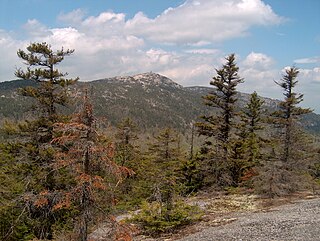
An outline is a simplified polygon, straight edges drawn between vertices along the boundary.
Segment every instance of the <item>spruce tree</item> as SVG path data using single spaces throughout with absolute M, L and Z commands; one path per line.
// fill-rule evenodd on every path
M 177 133 L 170 129 L 171 128 L 166 128 L 159 133 L 155 138 L 155 142 L 149 146 L 149 152 L 152 159 L 153 165 L 155 170 L 154 189 L 153 195 L 156 200 L 160 203 L 160 212 L 164 211 L 164 216 L 168 216 L 173 206 L 174 197 L 176 190 L 176 174 L 180 164 L 181 153 L 179 153 Z
M 15 159 L 17 164 L 21 169 L 21 176 L 25 184 L 25 188 L 23 196 L 20 200 L 24 211 L 28 216 L 27 223 L 30 232 L 36 237 L 40 239 L 53 239 L 53 224 L 63 222 L 64 213 L 59 210 L 52 209 L 56 205 L 57 195 L 57 190 L 63 187 L 63 182 L 56 179 L 56 170 L 53 168 L 54 162 L 55 145 L 52 145 L 54 124 L 62 121 L 67 118 L 59 112 L 59 107 L 67 105 L 69 99 L 66 87 L 75 83 L 78 79 L 69 79 L 65 78 L 67 74 L 59 71 L 56 66 L 62 62 L 66 56 L 70 56 L 75 50 L 62 50 L 53 51 L 48 43 L 32 43 L 28 46 L 26 51 L 20 49 L 17 53 L 27 66 L 26 70 L 17 69 L 15 74 L 18 78 L 35 81 L 35 86 L 31 86 L 20 89 L 20 94 L 27 96 L 35 100 L 36 104 L 32 118 L 19 125 L 19 132 L 21 144 L 21 148 Z
M 257 175 L 256 167 L 258 166 L 261 159 L 261 149 L 262 145 L 266 140 L 262 138 L 262 134 L 261 132 L 264 128 L 263 110 L 262 106 L 264 102 L 263 100 L 259 98 L 256 92 L 255 92 L 250 95 L 249 101 L 243 109 L 241 115 L 241 121 L 239 125 L 238 138 L 237 142 L 239 147 L 240 159 L 242 159 L 241 172 L 241 177 L 242 181 L 248 181 L 255 175 Z
M 121 166 L 125 166 L 131 169 L 136 173 L 138 173 L 141 166 L 140 153 L 139 146 L 135 145 L 138 139 L 137 131 L 138 131 L 137 125 L 129 118 L 125 118 L 118 124 L 115 136 L 115 156 L 114 158 L 116 163 Z M 122 184 L 119 189 L 122 195 L 121 196 L 124 202 L 129 202 L 137 199 L 134 194 L 134 190 L 137 190 L 139 187 L 137 175 L 132 175 L 124 180 Z
M 289 163 L 290 159 L 294 157 L 295 148 L 297 145 L 296 141 L 294 137 L 296 133 L 297 127 L 297 122 L 302 115 L 312 112 L 309 108 L 302 108 L 297 105 L 303 101 L 303 94 L 298 93 L 294 92 L 294 88 L 295 88 L 298 82 L 297 77 L 300 71 L 295 67 L 291 67 L 286 69 L 286 73 L 279 82 L 274 82 L 278 85 L 283 89 L 284 100 L 280 102 L 279 110 L 273 113 L 274 118 L 274 122 L 281 130 L 281 139 L 283 146 L 282 155 L 281 160 L 285 163 Z
M 70 56 L 74 51 L 69 49 L 65 50 L 62 48 L 61 50 L 53 51 L 50 45 L 44 42 L 45 43 L 32 43 L 28 46 L 26 51 L 20 49 L 17 53 L 18 57 L 21 58 L 28 67 L 25 71 L 20 68 L 16 70 L 15 75 L 19 78 L 26 80 L 31 80 L 39 84 L 36 88 L 31 86 L 21 89 L 20 92 L 22 95 L 31 97 L 35 99 L 37 103 L 38 114 L 43 122 L 41 127 L 47 132 L 47 138 L 51 139 L 52 131 L 52 123 L 59 121 L 59 116 L 57 113 L 57 107 L 60 105 L 65 106 L 69 101 L 66 87 L 76 82 L 79 78 L 71 79 L 64 78 L 69 74 L 60 71 L 55 67 L 62 62 L 66 56 Z
M 68 209 L 77 214 L 71 218 L 76 219 L 75 228 L 75 240 L 79 240 L 84 241 L 88 240 L 89 227 L 98 219 L 102 216 L 107 216 L 111 213 L 107 212 L 112 206 L 115 201 L 113 187 L 124 178 L 133 174 L 132 170 L 117 164 L 114 159 L 114 145 L 104 136 L 99 133 L 96 124 L 96 119 L 93 112 L 93 107 L 87 95 L 85 95 L 83 103 L 80 110 L 69 123 L 57 123 L 55 126 L 55 131 L 57 135 L 53 140 L 54 143 L 62 147 L 60 152 L 57 152 L 55 156 L 56 159 L 55 168 L 64 170 L 71 174 L 69 178 L 71 179 L 69 183 L 61 193 L 59 202 L 52 208 L 57 209 Z M 113 240 L 115 235 L 123 235 L 128 236 L 128 233 L 119 233 L 121 228 L 115 221 L 109 218 L 107 220 L 112 226 L 116 228 L 109 238 Z
M 282 195 L 293 192 L 306 187 L 307 181 L 304 174 L 307 174 L 307 169 L 309 165 L 309 159 L 311 154 L 311 149 L 305 134 L 300 126 L 298 122 L 302 115 L 309 113 L 311 110 L 306 108 L 302 108 L 297 105 L 303 101 L 303 95 L 295 92 L 294 89 L 298 83 L 297 77 L 299 73 L 298 69 L 294 67 L 287 68 L 280 82 L 274 82 L 283 89 L 284 100 L 279 103 L 279 109 L 272 114 L 271 120 L 275 128 L 273 135 L 272 147 L 272 152 L 267 160 L 262 167 L 262 171 L 258 180 L 257 184 L 260 184 L 257 189 L 271 197 L 278 195 Z
M 115 157 L 119 165 L 125 166 L 123 165 L 129 166 L 134 164 L 130 163 L 135 159 L 137 152 L 135 145 L 134 147 L 134 142 L 138 139 L 137 132 L 137 127 L 135 123 L 129 118 L 126 118 L 120 122 L 117 126 L 116 141 L 116 157 Z
M 242 121 L 244 130 L 243 130 L 247 147 L 249 151 L 248 156 L 248 162 L 252 165 L 259 163 L 260 151 L 260 147 L 263 140 L 259 134 L 264 128 L 263 123 L 263 114 L 264 110 L 263 110 L 262 106 L 264 102 L 263 100 L 259 98 L 256 92 L 255 92 L 250 95 L 250 99 L 248 103 L 243 110 Z
M 202 116 L 203 122 L 197 123 L 198 129 L 200 134 L 205 136 L 208 138 L 203 147 L 203 151 L 206 152 L 207 157 L 205 158 L 209 160 L 209 169 L 213 172 L 214 178 L 214 182 L 221 186 L 234 184 L 233 176 L 232 178 L 230 171 L 233 164 L 230 158 L 234 128 L 236 125 L 235 119 L 237 115 L 236 108 L 237 96 L 236 98 L 237 93 L 236 88 L 238 84 L 243 83 L 243 79 L 238 74 L 239 69 L 236 64 L 235 59 L 235 55 L 232 54 L 226 57 L 226 62 L 220 69 L 216 69 L 217 74 L 210 83 L 215 89 L 207 95 L 203 97 L 207 106 L 212 107 L 212 113 Z

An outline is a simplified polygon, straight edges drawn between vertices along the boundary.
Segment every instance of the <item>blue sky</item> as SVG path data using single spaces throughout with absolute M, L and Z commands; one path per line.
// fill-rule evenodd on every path
M 119 75 L 127 75 L 150 71 L 162 74 L 185 86 L 196 85 L 207 85 L 214 74 L 214 69 L 220 67 L 228 53 L 236 53 L 241 76 L 245 78 L 245 83 L 239 86 L 239 90 L 250 93 L 256 90 L 260 95 L 275 98 L 282 98 L 281 90 L 274 84 L 274 80 L 279 80 L 285 67 L 294 65 L 300 68 L 298 91 L 305 94 L 304 106 L 313 107 L 319 114 L 320 90 L 320 0 L 214 0 L 116 0 L 112 1 L 90 0 L 0 0 L 0 53 L 3 57 L 0 61 L 0 81 L 4 81 L 14 79 L 14 69 L 23 66 L 15 54 L 19 48 L 24 48 L 31 42 L 48 42 L 55 48 L 74 48 L 76 53 L 61 64 L 61 68 L 69 73 L 71 77 L 78 76 L 84 81 Z

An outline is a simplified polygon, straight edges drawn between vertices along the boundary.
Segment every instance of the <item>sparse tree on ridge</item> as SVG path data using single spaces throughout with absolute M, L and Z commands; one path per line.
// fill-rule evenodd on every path
M 209 164 L 214 174 L 214 181 L 220 183 L 219 185 L 229 185 L 234 182 L 230 176 L 230 170 L 232 163 L 230 157 L 232 137 L 235 125 L 235 118 L 237 114 L 235 107 L 237 100 L 237 93 L 236 88 L 238 84 L 243 83 L 243 79 L 238 74 L 239 69 L 235 61 L 235 55 L 232 54 L 226 57 L 226 62 L 220 69 L 216 69 L 217 74 L 209 84 L 216 88 L 207 95 L 203 97 L 206 105 L 217 111 L 217 114 L 209 114 L 201 117 L 204 122 L 197 123 L 198 129 L 200 134 L 208 137 L 205 149 L 211 153 L 209 159 L 211 159 Z
M 294 150 L 297 143 L 294 143 L 295 130 L 297 126 L 297 122 L 302 115 L 312 112 L 309 108 L 302 108 L 297 105 L 303 101 L 303 94 L 296 93 L 294 90 L 298 82 L 296 79 L 300 71 L 295 67 L 291 67 L 286 69 L 286 73 L 279 82 L 274 82 L 278 85 L 283 89 L 284 100 L 280 102 L 280 109 L 274 113 L 274 122 L 278 127 L 282 129 L 281 140 L 282 140 L 283 148 L 281 160 L 285 163 L 289 162 L 290 158 L 292 158 L 294 154 Z
M 133 164 L 129 162 L 134 160 L 135 156 L 135 152 L 134 141 L 138 140 L 137 131 L 137 127 L 135 123 L 129 118 L 126 118 L 120 122 L 117 127 L 116 140 L 116 157 L 118 164 L 123 165 L 121 166 Z
M 62 105 L 66 105 L 69 101 L 66 87 L 76 82 L 79 78 L 71 79 L 64 78 L 69 74 L 60 72 L 56 67 L 56 66 L 63 61 L 66 56 L 70 56 L 74 51 L 69 49 L 65 50 L 62 48 L 61 50 L 53 51 L 50 45 L 44 42 L 45 43 L 32 43 L 28 46 L 26 51 L 20 49 L 17 53 L 19 58 L 21 58 L 27 66 L 27 70 L 17 69 L 15 75 L 19 78 L 26 80 L 31 80 L 40 84 L 36 87 L 27 87 L 20 90 L 21 95 L 32 97 L 37 101 L 40 117 L 48 120 L 49 124 L 56 122 L 58 117 L 57 112 L 57 106 Z M 49 134 L 53 128 L 48 128 Z
M 36 108 L 37 112 L 33 112 L 34 116 L 23 124 L 19 125 L 17 133 L 20 137 L 21 143 L 21 147 L 19 152 L 16 156 L 16 163 L 21 169 L 21 174 L 25 183 L 23 196 L 20 200 L 24 208 L 24 212 L 29 215 L 28 224 L 29 232 L 36 237 L 42 239 L 53 239 L 53 225 L 63 219 L 64 214 L 57 210 L 53 210 L 57 196 L 56 190 L 60 188 L 63 184 L 55 179 L 55 172 L 53 168 L 55 148 L 52 144 L 54 124 L 65 120 L 65 116 L 59 113 L 58 107 L 66 105 L 69 99 L 66 87 L 76 82 L 79 78 L 71 79 L 65 78 L 67 74 L 59 71 L 56 66 L 63 61 L 66 56 L 70 56 L 75 50 L 62 50 L 53 51 L 48 43 L 32 43 L 28 46 L 26 51 L 20 49 L 17 53 L 19 58 L 22 59 L 27 66 L 26 70 L 17 69 L 15 75 L 21 79 L 34 81 L 37 85 L 20 89 L 20 94 L 33 98 L 36 103 Z
M 156 173 L 154 191 L 154 196 L 156 200 L 160 203 L 160 211 L 165 209 L 165 212 L 170 212 L 171 208 L 172 208 L 174 199 L 176 182 L 176 176 L 177 170 L 180 164 L 180 156 L 179 149 L 177 145 L 177 133 L 170 129 L 171 128 L 166 128 L 159 133 L 155 138 L 155 142 L 150 145 L 149 150 L 154 165 L 156 169 Z
M 264 128 L 263 122 L 263 113 L 264 111 L 262 107 L 264 101 L 258 97 L 257 93 L 253 92 L 250 96 L 249 101 L 242 111 L 241 117 L 241 121 L 239 125 L 239 131 L 238 135 L 239 137 L 238 141 L 239 152 L 241 152 L 240 159 L 242 159 L 243 163 L 241 167 L 241 178 L 243 181 L 247 181 L 251 179 L 255 175 L 257 175 L 257 171 L 255 169 L 259 163 L 261 159 L 261 149 L 262 145 L 265 140 L 261 136 L 261 132 Z
M 297 106 L 303 99 L 303 95 L 295 92 L 294 89 L 298 83 L 297 77 L 299 73 L 298 69 L 294 67 L 291 67 L 285 70 L 285 73 L 280 81 L 275 83 L 283 89 L 284 100 L 280 102 L 278 110 L 271 114 L 271 120 L 275 128 L 272 135 L 273 139 L 271 143 L 272 151 L 263 163 L 256 184 L 257 190 L 271 197 L 277 196 L 290 193 L 306 187 L 305 185 L 309 185 L 307 177 L 308 170 L 307 169 L 310 164 L 310 158 L 312 155 L 312 150 L 307 140 L 306 135 L 298 124 L 299 118 L 303 115 L 311 112 L 311 110 Z

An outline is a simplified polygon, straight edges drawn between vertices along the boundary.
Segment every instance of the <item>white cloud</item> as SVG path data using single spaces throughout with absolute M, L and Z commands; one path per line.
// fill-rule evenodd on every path
M 15 68 L 17 65 L 17 50 L 23 46 L 23 43 L 14 39 L 10 34 L 5 31 L 0 29 L 0 54 L 3 58 L 0 58 L 0 81 L 11 80 L 15 78 L 14 75 Z
M 42 38 L 48 35 L 50 35 L 50 33 L 45 25 L 44 25 L 37 20 L 35 19 L 29 19 L 26 24 L 24 24 L 23 28 L 28 36 L 32 38 Z
M 240 74 L 245 80 L 244 84 L 239 86 L 239 90 L 247 93 L 251 93 L 256 90 L 259 95 L 277 98 L 281 97 L 281 95 L 277 90 L 274 82 L 279 76 L 279 71 L 275 68 L 274 63 L 275 62 L 271 57 L 266 55 L 267 54 L 251 52 L 244 60 L 239 63 L 240 69 Z
M 199 49 L 191 49 L 185 50 L 186 53 L 197 54 L 216 54 L 220 52 L 220 50 L 216 49 L 201 48 Z
M 60 14 L 57 18 L 59 21 L 64 22 L 68 24 L 75 25 L 81 23 L 84 18 L 86 14 L 86 12 L 82 9 L 76 9 L 68 13 L 60 13 Z
M 150 63 L 159 65 L 164 66 L 169 66 L 174 64 L 179 63 L 179 61 L 177 57 L 174 53 L 170 53 L 160 49 L 151 49 L 147 51 L 146 50 L 146 55 L 148 58 L 150 62 Z
M 315 83 L 320 84 L 320 66 L 310 69 L 300 69 L 299 72 L 300 73 L 299 76 L 305 81 L 303 82 Z
M 266 70 L 271 68 L 274 62 L 272 58 L 262 53 L 259 53 L 251 52 L 242 63 L 246 68 L 253 68 L 259 70 Z
M 271 8 L 260 0 L 188 0 L 176 8 L 169 8 L 155 18 L 150 18 L 140 11 L 132 19 L 126 19 L 125 13 L 117 13 L 110 11 L 102 12 L 96 16 L 88 16 L 84 9 L 76 9 L 68 13 L 60 13 L 57 19 L 62 25 L 61 27 L 51 28 L 44 25 L 35 19 L 31 19 L 23 26 L 26 33 L 24 40 L 17 40 L 14 33 L 2 32 L 8 35 L 0 40 L 0 50 L 6 60 L 6 67 L 2 67 L 0 81 L 8 79 L 12 74 L 15 66 L 21 66 L 21 61 L 16 57 L 16 52 L 19 48 L 23 49 L 31 42 L 41 42 L 45 41 L 52 45 L 53 49 L 68 48 L 76 50 L 73 56 L 66 58 L 64 62 L 60 67 L 75 75 L 79 75 L 81 79 L 86 80 L 118 74 L 133 73 L 149 71 L 168 73 L 182 84 L 190 84 L 194 81 L 204 82 L 205 76 L 200 73 L 202 69 L 207 75 L 209 66 L 219 62 L 223 54 L 218 50 L 211 48 L 210 43 L 246 35 L 252 26 L 269 25 L 281 23 L 281 18 L 274 13 Z M 163 43 L 180 44 L 182 48 L 177 53 Z
M 89 27 L 96 26 L 106 25 L 108 26 L 112 24 L 123 23 L 125 20 L 125 14 L 121 13 L 117 14 L 118 13 L 108 12 L 102 12 L 99 16 L 95 17 L 91 16 L 84 20 L 83 23 L 84 26 L 91 26 Z
M 314 56 L 316 57 L 305 58 L 294 60 L 295 63 L 300 64 L 309 64 L 320 63 L 320 56 Z
M 243 36 L 247 34 L 250 27 L 258 25 L 272 25 L 281 23 L 283 19 L 275 14 L 269 5 L 264 4 L 261 0 L 204 0 L 194 1 L 190 0 L 175 8 L 170 8 L 152 20 L 140 12 L 131 19 L 126 22 L 126 29 L 134 34 L 145 37 L 153 41 L 180 44 L 196 44 L 200 42 L 215 42 Z

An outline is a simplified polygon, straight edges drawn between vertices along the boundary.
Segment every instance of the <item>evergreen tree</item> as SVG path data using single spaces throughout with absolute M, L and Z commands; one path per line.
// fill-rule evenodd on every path
M 153 164 L 155 169 L 154 192 L 153 194 L 155 199 L 160 203 L 160 212 L 164 211 L 164 215 L 168 216 L 173 206 L 174 197 L 176 189 L 176 171 L 178 170 L 180 163 L 181 153 L 179 153 L 177 134 L 169 128 L 166 128 L 159 133 L 155 138 L 155 142 L 149 146 L 149 152 L 153 160 Z
M 303 108 L 296 106 L 303 101 L 303 95 L 293 91 L 298 82 L 297 77 L 299 72 L 297 68 L 292 67 L 285 70 L 285 74 L 279 82 L 275 82 L 283 89 L 284 100 L 280 102 L 278 110 L 272 114 L 271 120 L 276 128 L 273 134 L 272 148 L 272 152 L 263 164 L 257 183 L 259 191 L 266 194 L 271 197 L 278 195 L 283 195 L 306 187 L 307 183 L 306 176 L 303 174 L 307 174 L 307 170 L 312 152 L 306 136 L 298 124 L 298 120 L 302 115 L 310 112 L 312 110 Z
M 200 134 L 212 139 L 207 139 L 202 151 L 206 152 L 207 158 L 210 162 L 210 168 L 214 175 L 214 181 L 219 185 L 225 186 L 226 185 L 235 184 L 230 172 L 233 164 L 230 158 L 234 128 L 236 126 L 235 119 L 237 115 L 235 107 L 237 100 L 237 93 L 236 88 L 238 84 L 243 83 L 243 79 L 239 77 L 238 73 L 239 69 L 236 64 L 235 59 L 235 55 L 231 54 L 226 58 L 226 62 L 221 69 L 216 69 L 217 75 L 213 77 L 213 81 L 209 84 L 215 87 L 214 91 L 203 97 L 206 105 L 214 108 L 219 113 L 202 116 L 203 122 L 197 124 Z
M 249 103 L 245 107 L 242 112 L 240 128 L 240 135 L 239 133 L 240 138 L 243 142 L 244 146 L 244 150 L 246 157 L 246 168 L 249 169 L 257 165 L 261 157 L 261 152 L 260 148 L 264 140 L 261 136 L 261 132 L 264 128 L 263 123 L 263 110 L 262 106 L 264 102 L 263 100 L 259 98 L 256 92 L 255 92 L 250 95 Z
M 181 176 L 180 181 L 184 188 L 184 194 L 189 194 L 197 191 L 202 187 L 203 183 L 203 175 L 201 172 L 199 163 L 200 159 L 198 155 L 194 155 L 194 142 L 195 128 L 195 124 L 193 121 L 191 124 L 191 130 L 190 151 L 188 156 L 189 157 L 184 159 L 182 165 L 180 172 Z
M 131 162 L 135 159 L 137 152 L 136 154 L 136 149 L 134 145 L 134 142 L 138 139 L 137 132 L 137 127 L 135 123 L 129 118 L 125 118 L 124 120 L 119 123 L 117 127 L 116 140 L 116 157 L 117 161 L 120 165 L 125 166 L 123 165 L 131 166 L 132 164 Z
M 63 191 L 60 201 L 52 208 L 57 209 L 65 208 L 68 209 L 74 209 L 77 214 L 76 216 L 77 222 L 75 226 L 77 235 L 75 240 L 88 241 L 88 234 L 90 225 L 99 217 L 98 213 L 102 210 L 108 211 L 114 202 L 112 186 L 127 176 L 130 176 L 133 172 L 126 167 L 117 165 L 114 159 L 114 145 L 98 132 L 96 126 L 96 120 L 93 113 L 93 108 L 86 94 L 83 104 L 79 112 L 70 123 L 57 123 L 55 130 L 58 136 L 52 141 L 62 147 L 60 152 L 56 153 L 56 160 L 55 167 L 58 169 L 63 169 L 70 173 L 72 181 Z M 109 219 L 113 226 L 117 223 Z M 115 239 L 111 235 L 110 239 Z M 107 212 L 102 214 L 107 215 Z
M 20 93 L 25 96 L 31 97 L 35 100 L 37 105 L 33 117 L 28 120 L 23 124 L 19 125 L 17 133 L 19 136 L 20 148 L 19 152 L 15 154 L 15 165 L 21 169 L 19 176 L 24 184 L 23 196 L 19 199 L 22 214 L 28 215 L 26 225 L 29 230 L 31 237 L 36 237 L 40 239 L 53 239 L 53 225 L 63 220 L 65 214 L 59 210 L 52 210 L 56 203 L 58 192 L 56 191 L 64 186 L 63 182 L 55 178 L 56 172 L 53 168 L 55 148 L 52 144 L 54 124 L 61 121 L 65 120 L 65 117 L 59 113 L 58 107 L 68 104 L 68 95 L 66 87 L 76 82 L 79 78 L 73 79 L 65 79 L 66 73 L 61 73 L 55 66 L 63 61 L 64 57 L 71 55 L 75 51 L 61 49 L 54 52 L 47 43 L 32 43 L 27 47 L 27 51 L 21 50 L 17 52 L 19 58 L 21 58 L 27 66 L 26 70 L 18 69 L 15 73 L 16 76 L 25 80 L 32 80 L 37 84 L 33 87 L 27 87 L 20 89 Z
M 248 181 L 252 179 L 253 176 L 257 175 L 257 171 L 255 167 L 259 164 L 261 157 L 260 149 L 264 141 L 261 136 L 261 131 L 264 127 L 262 121 L 262 109 L 263 101 L 258 96 L 256 92 L 251 94 L 249 101 L 246 106 L 242 109 L 241 116 L 241 120 L 238 126 L 238 130 L 236 133 L 238 138 L 234 140 L 232 147 L 233 147 L 232 151 L 231 158 L 234 164 L 233 167 L 233 175 L 237 183 L 244 181 L 248 184 Z
M 263 124 L 263 118 L 262 120 L 263 111 L 262 106 L 264 102 L 263 100 L 259 98 L 256 92 L 251 94 L 249 102 L 244 109 L 242 119 L 244 126 L 244 135 L 246 139 L 247 145 L 248 151 L 249 149 L 248 161 L 251 165 L 255 165 L 259 162 L 260 152 L 260 144 L 262 140 L 258 132 L 264 129 Z
M 303 94 L 296 93 L 294 90 L 298 82 L 296 79 L 299 73 L 298 69 L 294 67 L 289 67 L 291 68 L 286 69 L 286 73 L 279 82 L 274 82 L 278 85 L 283 89 L 284 100 L 280 102 L 280 110 L 273 114 L 275 118 L 274 121 L 277 126 L 282 129 L 281 138 L 283 146 L 283 150 L 281 159 L 284 163 L 288 163 L 289 159 L 294 157 L 294 150 L 296 146 L 294 140 L 295 130 L 297 126 L 297 120 L 303 115 L 311 112 L 311 110 L 309 109 L 296 106 L 303 101 Z
M 17 69 L 15 75 L 19 78 L 26 80 L 31 80 L 40 84 L 36 87 L 26 87 L 20 90 L 21 95 L 32 97 L 36 100 L 38 105 L 37 108 L 39 111 L 40 121 L 45 122 L 38 125 L 44 129 L 41 131 L 46 133 L 45 137 L 49 139 L 52 138 L 52 124 L 60 120 L 60 117 L 57 113 L 57 107 L 60 105 L 64 106 L 69 102 L 67 90 L 65 87 L 75 83 L 78 79 L 66 79 L 67 73 L 62 73 L 55 67 L 63 61 L 66 56 L 70 56 L 74 51 L 69 49 L 65 50 L 63 48 L 54 52 L 49 44 L 45 43 L 31 43 L 27 48 L 27 52 L 20 49 L 17 53 L 18 57 L 22 59 L 27 66 L 27 70 Z
M 121 193 L 122 200 L 127 204 L 131 202 L 135 202 L 143 196 L 135 193 L 139 187 L 139 178 L 137 175 L 141 167 L 141 161 L 139 146 L 135 145 L 138 139 L 137 131 L 138 131 L 137 125 L 129 118 L 124 118 L 117 126 L 117 131 L 115 137 L 115 156 L 114 158 L 117 164 L 121 166 L 125 166 L 133 170 L 136 175 L 132 175 L 124 180 L 119 189 Z

